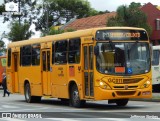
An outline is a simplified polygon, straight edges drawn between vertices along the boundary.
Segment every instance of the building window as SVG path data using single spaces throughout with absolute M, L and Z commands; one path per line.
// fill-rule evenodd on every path
M 160 30 L 160 19 L 156 19 L 156 30 Z

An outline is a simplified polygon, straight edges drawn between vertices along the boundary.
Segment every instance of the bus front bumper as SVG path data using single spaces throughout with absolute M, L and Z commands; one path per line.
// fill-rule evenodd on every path
M 141 98 L 152 98 L 152 88 L 150 85 L 150 87 L 143 89 L 136 89 L 130 90 L 132 89 L 128 90 L 130 89 L 126 90 L 106 90 L 99 87 L 95 87 L 95 92 L 94 94 L 95 100 L 101 100 L 116 99 L 126 99 Z

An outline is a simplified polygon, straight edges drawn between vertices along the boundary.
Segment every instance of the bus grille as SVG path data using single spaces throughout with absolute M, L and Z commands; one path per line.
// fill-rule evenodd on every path
M 116 91 L 117 95 L 122 96 L 126 96 L 133 95 L 137 92 L 135 91 L 117 91 L 117 93 Z
M 125 89 L 125 87 L 123 86 L 114 86 L 114 89 Z M 127 90 L 128 89 L 134 89 L 139 87 L 137 86 L 128 86 Z
M 136 78 L 134 79 L 123 79 L 123 84 L 132 84 L 130 83 L 134 84 L 132 83 L 137 83 L 142 80 L 144 79 L 142 78 Z

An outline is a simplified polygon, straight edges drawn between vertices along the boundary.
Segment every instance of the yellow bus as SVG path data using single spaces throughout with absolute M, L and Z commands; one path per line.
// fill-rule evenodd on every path
M 73 107 L 80 107 L 88 100 L 108 100 L 109 103 L 115 103 L 119 106 L 123 106 L 127 105 L 129 99 L 134 98 L 151 98 L 152 96 L 151 62 L 150 49 L 148 36 L 146 31 L 142 28 L 122 27 L 105 27 L 101 28 L 95 28 L 64 33 L 62 34 L 47 36 L 35 39 L 26 40 L 15 42 L 8 44 L 7 57 L 7 79 L 8 89 L 13 93 L 17 93 L 24 94 L 26 102 L 30 103 L 40 101 L 42 97 L 48 97 L 61 99 L 63 101 L 68 100 Z

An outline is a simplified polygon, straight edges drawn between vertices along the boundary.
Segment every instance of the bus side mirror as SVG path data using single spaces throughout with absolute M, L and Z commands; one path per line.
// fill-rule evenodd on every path
M 94 49 L 94 53 L 97 57 L 99 54 L 99 46 L 95 46 Z

